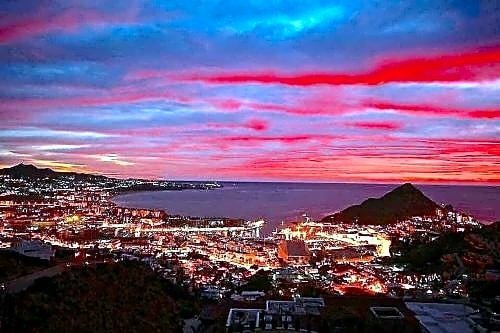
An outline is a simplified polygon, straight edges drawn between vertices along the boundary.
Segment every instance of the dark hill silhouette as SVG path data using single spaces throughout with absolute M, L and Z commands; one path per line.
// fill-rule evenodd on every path
M 106 176 L 87 173 L 67 172 L 61 172 L 46 168 L 39 168 L 33 165 L 21 163 L 14 166 L 2 169 L 0 169 L 0 175 L 7 175 L 13 178 L 21 178 L 38 180 L 51 179 L 62 177 L 72 178 L 77 181 L 101 181 L 108 182 L 121 181 L 120 179 Z M 129 184 L 128 186 L 116 188 L 116 192 L 142 191 L 157 191 L 172 190 L 199 189 L 210 189 L 215 188 L 209 184 L 206 184 L 202 182 L 184 182 L 166 181 L 162 184 L 153 184 L 153 181 L 144 179 L 128 178 L 128 180 L 142 180 L 144 183 Z M 222 187 L 220 184 L 216 187 Z
M 418 189 L 408 182 L 394 189 L 378 199 L 372 198 L 367 199 L 363 203 L 349 207 L 337 213 L 324 217 L 322 222 L 336 222 L 355 223 L 365 225 L 382 225 L 391 224 L 415 216 L 430 216 L 435 215 L 436 209 L 440 206 L 427 197 Z
M 93 266 L 74 267 L 57 276 L 51 278 L 45 277 L 37 279 L 33 285 L 26 290 L 0 300 L 1 317 L 0 315 L 1 332 L 181 332 L 183 318 L 192 318 L 199 310 L 199 303 L 188 291 L 161 278 L 147 266 L 138 262 L 125 261 L 117 263 L 100 264 Z
M 0 173 L 4 175 L 9 175 L 12 177 L 23 177 L 38 178 L 42 178 L 54 176 L 56 172 L 48 168 L 37 168 L 36 166 L 29 164 L 25 164 L 21 163 L 9 168 L 1 169 Z
M 61 172 L 55 171 L 49 168 L 39 168 L 33 165 L 21 163 L 9 168 L 0 169 L 0 175 L 8 175 L 15 178 L 54 178 L 62 176 L 72 176 L 76 178 L 82 179 L 91 178 L 100 178 L 105 179 L 105 176 L 88 174 L 72 172 Z

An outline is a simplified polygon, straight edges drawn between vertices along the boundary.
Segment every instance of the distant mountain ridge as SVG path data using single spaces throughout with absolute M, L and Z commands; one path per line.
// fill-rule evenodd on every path
M 80 179 L 89 178 L 100 178 L 104 179 L 109 178 L 104 176 L 72 172 L 61 172 L 55 171 L 49 168 L 39 168 L 33 165 L 29 164 L 20 163 L 12 167 L 0 169 L 0 175 L 8 175 L 12 177 L 21 178 L 21 177 L 28 178 L 53 178 L 61 176 L 73 176 Z
M 80 181 L 103 181 L 107 182 L 122 181 L 140 181 L 139 183 L 129 184 L 126 186 L 122 186 L 116 189 L 118 192 L 141 191 L 183 190 L 186 189 L 212 189 L 222 187 L 220 184 L 214 185 L 211 183 L 205 183 L 201 182 L 197 183 L 177 182 L 173 181 L 153 180 L 134 178 L 130 178 L 123 180 L 117 178 L 101 175 L 72 172 L 63 172 L 55 171 L 49 168 L 39 168 L 33 165 L 21 163 L 14 166 L 2 169 L 0 169 L 0 175 L 7 175 L 14 178 L 43 179 L 53 179 L 61 177 L 74 177 L 75 180 Z M 154 183 L 159 182 L 163 184 Z
M 418 189 L 410 183 L 406 183 L 389 192 L 379 198 L 370 198 L 358 205 L 351 206 L 337 213 L 324 217 L 321 222 L 336 222 L 355 223 L 363 225 L 384 225 L 396 223 L 399 221 L 410 218 L 414 216 L 435 216 L 436 210 L 440 206 L 426 196 Z

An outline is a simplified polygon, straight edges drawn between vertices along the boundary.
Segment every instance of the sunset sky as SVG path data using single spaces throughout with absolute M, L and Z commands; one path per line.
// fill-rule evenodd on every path
M 309 1 L 102 1 L 76 6 L 73 1 L 3 1 L 0 7 L 0 168 L 23 162 L 54 169 L 102 173 L 111 176 L 177 179 L 360 182 L 475 183 L 500 184 L 500 1 Z

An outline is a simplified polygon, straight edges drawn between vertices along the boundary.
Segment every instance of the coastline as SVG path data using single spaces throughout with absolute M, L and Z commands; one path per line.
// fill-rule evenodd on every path
M 117 193 L 108 199 L 115 205 L 133 209 L 150 209 L 167 211 L 174 215 L 211 217 L 215 216 L 220 217 L 250 219 L 264 218 L 270 225 L 279 226 L 281 221 L 290 222 L 301 217 L 302 213 L 306 213 L 314 219 L 320 220 L 327 216 L 370 198 L 378 194 L 363 196 L 365 191 L 372 191 L 374 187 L 381 194 L 385 193 L 389 185 L 357 184 L 275 183 L 233 182 L 234 186 L 228 186 L 224 183 L 226 191 L 222 192 L 209 190 L 201 191 L 190 191 L 186 190 L 178 191 L 163 190 L 157 191 L 130 191 L 123 193 Z M 495 197 L 500 188 L 496 187 L 470 187 L 435 185 L 425 186 L 420 187 L 434 199 L 434 194 L 441 192 L 454 195 L 456 200 L 435 200 L 439 204 L 451 202 L 455 210 L 472 216 L 484 225 L 488 225 L 499 221 L 497 209 L 493 209 Z M 362 194 L 352 195 L 355 199 L 343 200 L 339 204 L 337 197 L 332 198 L 329 204 L 324 202 L 329 190 L 341 187 L 345 192 L 354 189 L 363 189 Z M 311 205 L 298 199 L 302 191 L 310 191 L 310 187 L 324 191 L 318 194 L 314 192 L 302 194 L 307 197 L 312 197 L 317 199 L 306 198 Z M 476 206 L 477 199 L 477 193 L 488 192 L 489 202 L 480 202 L 482 206 Z M 260 195 L 262 190 L 269 196 L 262 199 L 255 199 L 255 196 Z M 121 202 L 117 202 L 117 198 L 130 195 L 130 200 L 125 199 Z M 291 187 L 293 191 L 288 191 L 287 197 L 283 197 L 285 190 Z M 153 195 L 151 199 L 145 199 L 146 195 Z M 434 193 L 428 193 L 430 189 L 435 189 Z M 166 207 L 167 200 L 172 208 Z M 294 194 L 289 202 L 290 193 Z M 476 193 L 466 194 L 470 190 Z M 214 198 L 208 193 L 215 193 Z M 194 195 L 185 195 L 190 192 Z M 165 195 L 154 193 L 165 193 Z
M 129 205 L 124 205 L 120 203 L 115 202 L 115 199 L 121 196 L 141 194 L 151 193 L 166 192 L 171 192 L 194 191 L 211 191 L 219 189 L 217 188 L 206 189 L 198 188 L 186 188 L 182 189 L 166 189 L 144 190 L 135 190 L 125 191 L 113 194 L 106 200 L 118 208 L 136 209 L 155 210 L 163 212 L 166 214 L 169 214 L 166 208 L 153 208 L 141 206 Z M 194 215 L 193 216 L 189 215 L 192 217 L 199 217 Z M 175 215 L 180 215 L 178 214 L 172 214 Z M 199 216 L 202 217 L 207 217 L 205 216 Z

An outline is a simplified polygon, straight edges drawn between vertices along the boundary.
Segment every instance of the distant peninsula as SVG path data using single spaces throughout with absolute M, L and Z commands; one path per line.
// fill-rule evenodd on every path
M 101 175 L 95 175 L 82 173 L 70 172 L 61 172 L 55 171 L 49 168 L 39 168 L 33 165 L 21 163 L 14 166 L 2 169 L 0 169 L 0 175 L 7 175 L 14 178 L 56 178 L 62 176 L 71 176 L 82 179 L 89 178 L 98 178 L 107 179 L 109 178 Z
M 136 179 L 129 178 L 127 179 L 121 179 L 100 175 L 86 173 L 68 172 L 63 172 L 55 171 L 49 168 L 39 168 L 33 165 L 21 163 L 11 167 L 0 169 L 0 175 L 16 178 L 36 179 L 37 180 L 63 178 L 73 178 L 80 181 L 98 181 L 108 183 L 120 183 L 116 190 L 121 193 L 125 192 L 148 191 L 161 191 L 165 190 L 170 191 L 190 189 L 213 189 L 223 187 L 219 183 L 196 181 L 178 181 L 158 180 Z

